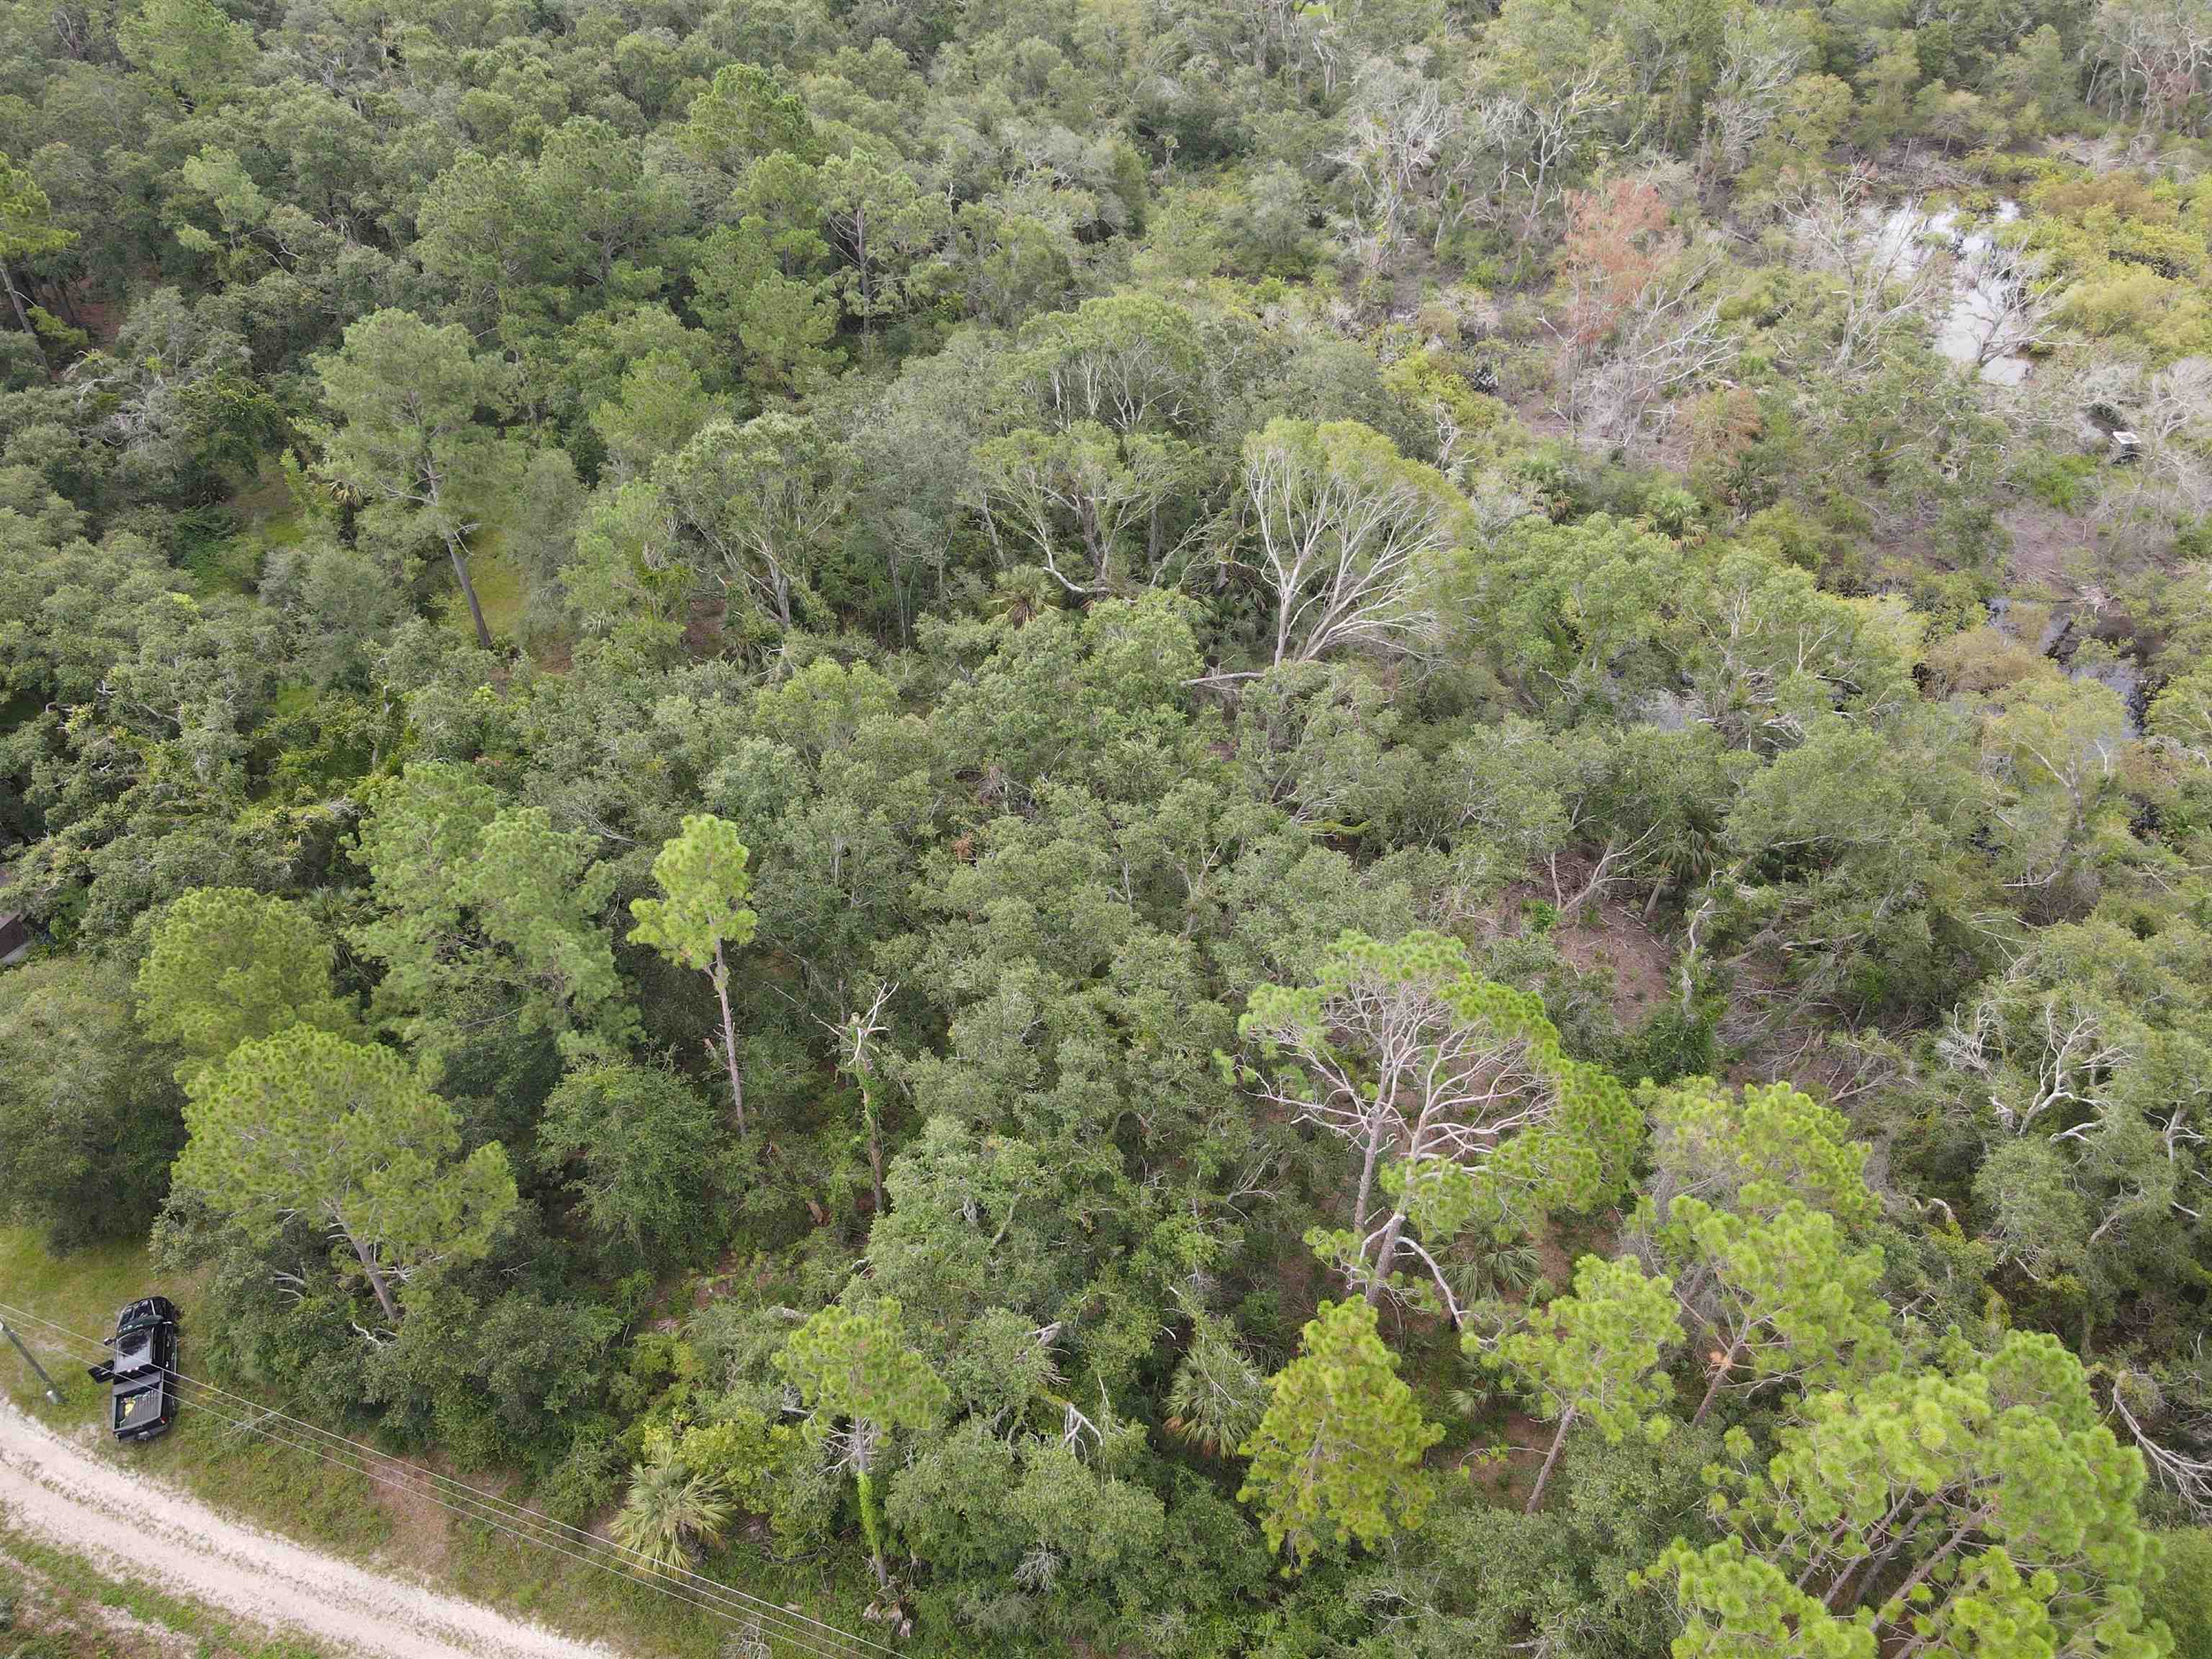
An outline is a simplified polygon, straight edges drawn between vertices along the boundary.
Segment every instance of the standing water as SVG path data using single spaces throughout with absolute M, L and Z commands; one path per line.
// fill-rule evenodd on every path
M 1879 218 L 1870 209 L 1867 216 L 1882 252 L 1898 255 L 1899 273 L 1909 276 L 1937 252 L 1941 238 L 1954 256 L 1949 278 L 1950 302 L 1936 329 L 1934 343 L 1938 352 L 1954 363 L 1977 368 L 1980 380 L 1996 386 L 2017 386 L 2027 378 L 2030 359 L 2017 349 L 2006 349 L 2002 336 L 2021 281 L 2008 251 L 1997 245 L 1992 228 L 2017 221 L 2021 213 L 2016 201 L 2001 201 L 1992 224 L 1960 235 L 1954 210 L 1927 214 L 1910 204 Z

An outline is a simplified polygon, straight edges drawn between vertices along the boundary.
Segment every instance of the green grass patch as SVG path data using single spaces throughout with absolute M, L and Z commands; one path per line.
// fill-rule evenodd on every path
M 0 1555 L 34 1577 L 42 1612 L 25 1627 L 53 1634 L 57 1623 L 94 1637 L 86 1651 L 111 1653 L 116 1650 L 112 1634 L 90 1610 L 94 1607 L 122 1613 L 137 1623 L 170 1632 L 193 1643 L 201 1654 L 236 1656 L 238 1659 L 319 1659 L 325 1650 L 297 1637 L 273 1635 L 257 1627 L 239 1626 L 228 1614 L 195 1600 L 180 1597 L 128 1577 L 114 1577 L 92 1562 L 0 1525 Z M 62 1643 L 62 1651 L 71 1651 L 79 1644 Z
M 207 1501 L 283 1532 L 355 1550 L 374 1549 L 390 1538 L 391 1521 L 375 1504 L 376 1486 L 359 1474 L 222 1421 L 252 1415 L 241 1401 L 217 1398 L 201 1409 L 187 1388 L 174 1429 L 158 1440 L 127 1448 L 105 1443 L 109 1454 L 146 1473 L 173 1480 Z M 29 1229 L 0 1227 L 0 1299 L 88 1338 L 111 1334 L 118 1310 L 136 1297 L 159 1291 L 179 1307 L 183 1370 L 188 1376 L 205 1375 L 194 1356 L 193 1330 L 201 1304 L 201 1285 L 160 1273 L 143 1245 L 109 1244 L 55 1256 Z M 0 1346 L 8 1395 L 23 1409 L 64 1432 L 104 1426 L 107 1389 L 86 1377 L 81 1345 L 27 1326 L 21 1333 L 63 1389 L 63 1405 L 50 1406 L 14 1351 Z
M 251 592 L 258 576 L 260 556 L 240 533 L 239 521 L 226 507 L 212 506 L 190 508 L 175 515 L 170 526 L 173 556 L 178 566 L 191 578 L 194 592 L 202 599 L 225 593 L 243 595 Z
M 58 1257 L 47 1250 L 33 1229 L 0 1225 L 0 1300 L 96 1339 L 112 1333 L 118 1311 L 127 1303 L 162 1287 L 143 1245 L 118 1243 L 93 1247 Z M 0 1371 L 4 1371 L 9 1395 L 21 1404 L 38 1400 L 38 1393 L 13 1349 L 0 1346 Z M 25 1328 L 25 1340 L 52 1370 L 60 1364 L 52 1337 L 41 1340 L 36 1328 Z M 79 1392 L 89 1394 L 93 1386 L 76 1370 Z
M 264 471 L 253 484 L 220 504 L 188 509 L 177 514 L 171 526 L 173 555 L 179 566 L 191 576 L 196 594 L 204 598 L 222 593 L 246 595 L 257 587 L 266 557 L 273 550 L 298 544 L 304 530 L 301 519 L 282 471 L 273 469 Z
M 2102 465 L 2097 458 L 2076 453 L 2059 454 L 2039 448 L 2027 453 L 2014 469 L 2014 481 L 2039 501 L 2057 511 L 2072 513 L 2084 511 L 2094 504 L 2100 489 Z

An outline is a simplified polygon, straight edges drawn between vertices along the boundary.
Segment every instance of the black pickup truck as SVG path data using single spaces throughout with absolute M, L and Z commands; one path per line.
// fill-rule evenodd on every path
M 174 1421 L 177 1402 L 178 1315 L 174 1305 L 163 1297 L 153 1296 L 131 1303 L 119 1312 L 115 1335 L 106 1340 L 114 1357 L 88 1370 L 94 1382 L 112 1382 L 112 1426 L 118 1440 L 130 1442 L 150 1439 L 166 1432 Z

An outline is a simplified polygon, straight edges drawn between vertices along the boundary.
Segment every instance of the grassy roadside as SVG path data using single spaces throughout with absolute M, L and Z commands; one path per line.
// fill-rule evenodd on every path
M 56 1340 L 26 1337 L 64 1389 L 64 1406 L 47 1406 L 17 1356 L 0 1346 L 0 1390 L 38 1420 L 146 1474 L 178 1485 L 222 1511 L 348 1559 L 426 1580 L 445 1589 L 631 1654 L 714 1659 L 736 1627 L 683 1600 L 560 1551 L 522 1542 L 490 1525 L 224 1423 L 186 1398 L 173 1431 L 144 1446 L 118 1449 L 101 1437 L 103 1394 Z M 193 1374 L 191 1331 L 203 1286 L 157 1273 L 143 1246 L 108 1245 L 56 1257 L 27 1229 L 0 1226 L 0 1299 L 95 1338 L 111 1329 L 116 1310 L 156 1288 L 179 1304 L 184 1328 L 184 1370 Z M 856 1577 L 841 1584 L 822 1567 L 794 1572 L 738 1547 L 711 1565 L 716 1577 L 750 1595 L 851 1631 L 866 1631 L 856 1616 L 866 1596 Z M 463 1477 L 473 1486 L 519 1497 L 511 1482 L 472 1473 Z M 243 1416 L 237 1401 L 221 1401 L 225 1414 Z
M 49 1406 L 14 1352 L 0 1350 L 0 1376 L 13 1402 L 56 1430 L 83 1438 L 143 1470 L 184 1486 L 203 1498 L 272 1528 L 358 1555 L 376 1550 L 392 1537 L 391 1521 L 376 1504 L 373 1484 L 333 1466 L 241 1432 L 207 1414 L 184 1411 L 174 1431 L 160 1440 L 125 1452 L 100 1439 L 104 1391 L 85 1377 L 80 1346 L 30 1327 L 19 1330 L 64 1390 L 62 1407 Z M 185 1335 L 185 1367 L 191 1370 L 191 1330 L 200 1307 L 201 1285 L 157 1273 L 143 1246 L 109 1243 L 56 1257 L 29 1229 L 0 1227 L 0 1299 L 94 1340 L 112 1331 L 118 1308 L 158 1288 L 178 1304 Z
M 126 1577 L 115 1577 L 88 1561 L 8 1528 L 0 1504 L 0 1647 L 20 1659 L 137 1659 L 143 1656 L 190 1653 L 196 1659 L 327 1659 L 324 1650 L 302 1640 L 235 1624 L 222 1611 Z

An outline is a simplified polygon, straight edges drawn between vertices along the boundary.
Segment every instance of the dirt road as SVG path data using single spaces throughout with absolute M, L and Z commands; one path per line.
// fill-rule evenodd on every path
M 94 1560 L 105 1568 L 266 1625 L 298 1632 L 329 1651 L 410 1659 L 614 1659 L 607 1649 L 565 1638 L 482 1607 L 358 1567 L 228 1519 L 182 1493 L 134 1475 L 58 1437 L 0 1401 L 0 1506 L 9 1525 Z

